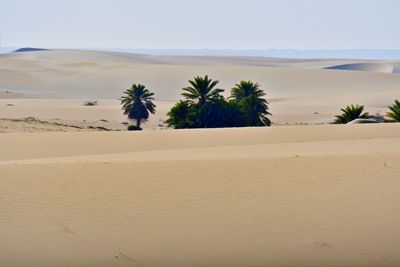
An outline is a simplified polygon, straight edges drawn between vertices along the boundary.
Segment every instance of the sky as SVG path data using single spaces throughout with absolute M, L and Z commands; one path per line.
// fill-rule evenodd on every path
M 276 49 L 400 49 L 400 29 L 399 24 L 400 0 L 200 0 L 31 0 L 0 0 L 0 24 L 1 46 L 6 47 L 84 48 L 160 49 L 253 49 L 257 50 Z

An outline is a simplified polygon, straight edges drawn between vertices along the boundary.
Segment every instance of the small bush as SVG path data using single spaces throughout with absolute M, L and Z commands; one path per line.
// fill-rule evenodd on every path
M 139 131 L 143 129 L 135 125 L 130 125 L 127 127 L 128 131 Z
M 98 104 L 98 102 L 96 101 L 87 101 L 82 104 L 85 106 L 97 106 Z

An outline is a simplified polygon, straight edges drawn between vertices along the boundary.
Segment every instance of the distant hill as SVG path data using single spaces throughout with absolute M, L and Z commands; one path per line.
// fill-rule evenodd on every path
M 400 63 L 396 62 L 397 63 L 386 62 L 388 63 L 382 62 L 377 63 L 371 62 L 368 63 L 359 63 L 347 64 L 332 66 L 327 67 L 324 69 L 341 70 L 363 71 L 375 72 L 390 73 L 400 73 Z
M 209 56 L 246 56 L 261 57 L 284 58 L 297 58 L 310 59 L 319 58 L 342 59 L 390 60 L 400 60 L 400 49 L 395 50 L 375 49 L 370 49 L 326 50 L 307 50 L 285 49 L 254 50 L 244 50 L 222 49 L 116 49 L 118 48 L 111 49 L 97 48 L 96 50 L 100 50 L 120 52 L 125 52 L 154 55 L 186 55 Z
M 360 49 L 338 50 L 307 50 L 285 49 L 255 50 L 244 50 L 222 49 L 129 49 L 92 47 L 94 48 L 81 48 L 77 50 L 93 50 L 113 52 L 124 52 L 151 55 L 170 55 L 193 56 L 240 56 L 263 57 L 279 58 L 318 59 L 322 58 L 329 59 L 352 59 L 375 60 L 400 60 L 400 49 L 386 49 Z M 9 52 L 27 52 L 49 50 L 53 49 L 33 48 L 29 47 L 16 49 L 11 47 L 0 47 L 0 53 Z
M 49 49 L 36 48 L 27 47 L 23 48 L 20 48 L 16 50 L 12 51 L 17 53 L 22 52 L 27 52 L 42 51 L 46 51 Z

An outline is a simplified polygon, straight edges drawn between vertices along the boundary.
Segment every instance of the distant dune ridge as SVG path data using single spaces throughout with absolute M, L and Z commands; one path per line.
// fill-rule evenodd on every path
M 241 56 L 262 57 L 285 58 L 335 58 L 358 59 L 387 60 L 400 60 L 400 50 L 392 49 L 352 49 L 330 50 L 326 49 L 322 50 L 310 49 L 306 50 L 286 49 L 253 50 L 217 49 L 134 49 L 112 48 L 83 48 L 81 49 L 88 50 L 111 51 L 118 52 L 142 54 L 157 55 L 185 55 L 208 56 L 219 56 L 223 55 L 228 56 Z M 16 50 L 18 48 L 6 47 L 0 47 L 0 52 L 7 52 Z
M 24 48 L 20 48 L 13 51 L 14 53 L 25 52 L 29 52 L 44 51 L 48 51 L 48 49 L 38 48 L 26 47 Z
M 339 70 L 344 70 L 363 71 L 377 72 L 388 73 L 400 73 L 400 64 L 398 63 L 358 63 L 356 64 L 347 64 L 328 67 L 326 67 L 326 69 Z
M 320 68 L 334 68 L 340 62 L 349 62 L 342 65 L 355 65 L 354 69 L 373 71 L 373 68 L 357 68 L 357 61 L 361 64 L 390 64 L 389 62 L 393 62 L 392 64 L 400 64 L 400 59 L 396 61 L 351 59 L 329 58 L 283 58 L 271 57 L 249 56 L 213 55 L 156 55 L 133 53 L 107 51 L 85 50 L 72 50 L 33 48 L 26 48 L 18 49 L 10 53 L 0 55 L 4 57 L 11 57 L 43 59 L 78 60 L 110 61 L 120 62 L 118 61 L 137 63 L 164 64 L 179 65 L 209 65 L 222 66 L 227 65 L 250 66 L 283 67 L 297 67 Z M 46 51 L 48 53 L 36 53 L 36 52 Z M 20 54 L 12 56 L 16 53 Z

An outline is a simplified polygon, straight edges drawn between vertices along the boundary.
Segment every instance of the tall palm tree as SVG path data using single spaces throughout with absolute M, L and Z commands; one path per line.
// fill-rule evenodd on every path
M 124 110 L 124 114 L 128 116 L 128 118 L 132 120 L 136 120 L 136 126 L 140 129 L 140 124 L 148 119 L 150 113 L 154 114 L 156 106 L 152 101 L 154 100 L 153 95 L 155 94 L 146 89 L 144 85 L 140 84 L 133 84 L 131 88 L 126 90 L 124 93 L 125 94 L 121 99 L 122 109 Z
M 232 98 L 234 102 L 240 103 L 245 114 L 247 118 L 248 125 L 253 126 L 271 126 L 271 121 L 266 116 L 271 114 L 268 111 L 268 104 L 267 100 L 263 97 L 267 94 L 260 88 L 258 83 L 254 83 L 250 81 L 241 81 L 240 83 L 236 84 L 234 88 L 231 89 L 231 94 L 230 98 Z
M 393 112 L 388 112 L 386 115 L 392 119 L 393 121 L 400 122 L 400 102 L 399 100 L 395 100 L 395 103 L 390 107 L 388 108 Z
M 194 101 L 200 106 L 202 106 L 207 103 L 212 102 L 212 100 L 221 97 L 220 93 L 225 90 L 214 88 L 219 82 L 218 80 L 213 81 L 211 78 L 210 80 L 206 74 L 205 77 L 196 76 L 193 80 L 189 80 L 190 86 L 182 89 L 186 92 L 182 93 L 182 94 L 187 100 Z
M 360 105 L 353 106 L 355 105 L 351 105 L 341 109 L 341 111 L 344 113 L 340 115 L 335 115 L 336 119 L 334 122 L 334 123 L 339 124 L 345 124 L 358 118 L 370 118 L 370 116 L 368 112 L 362 114 L 364 107 L 363 105 L 359 106 Z

